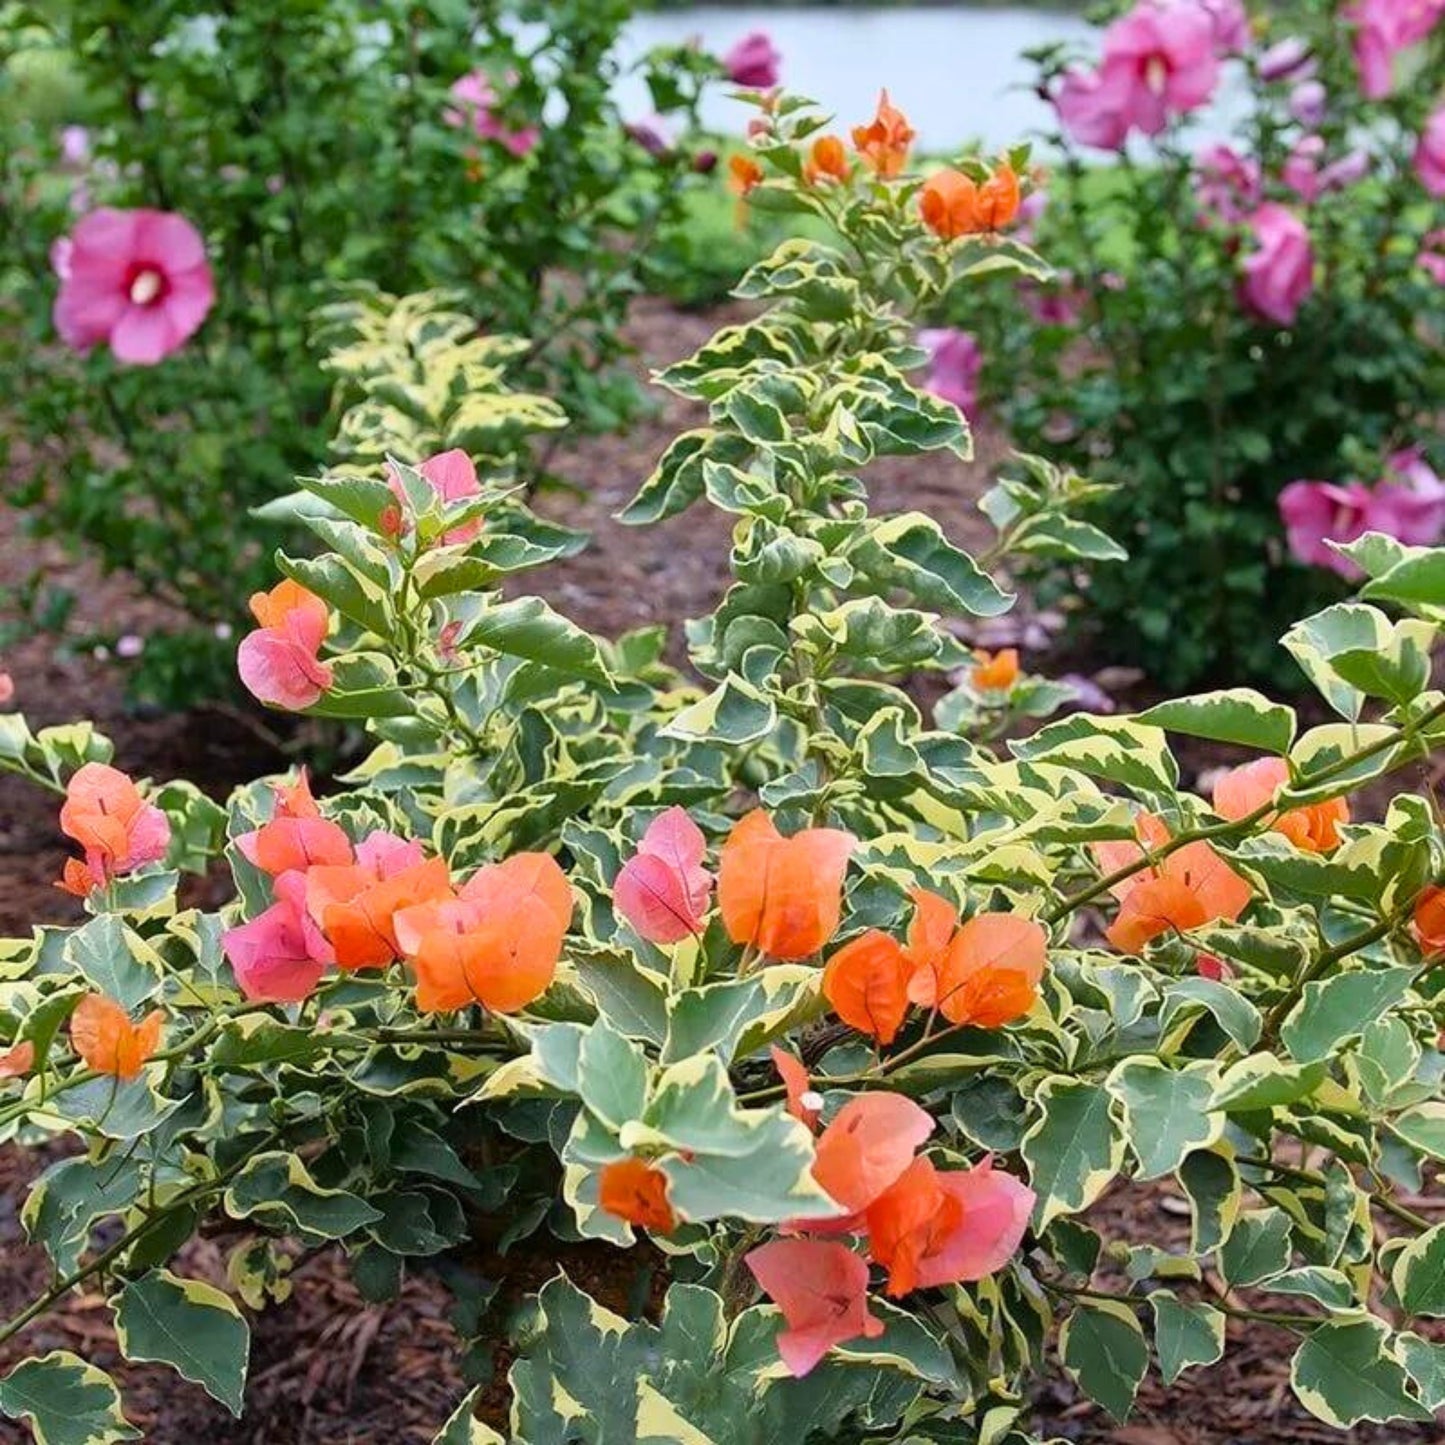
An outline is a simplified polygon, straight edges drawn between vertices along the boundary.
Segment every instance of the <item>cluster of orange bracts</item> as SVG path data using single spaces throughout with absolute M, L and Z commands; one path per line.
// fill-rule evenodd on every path
M 924 224 L 943 240 L 1002 231 L 1016 218 L 1022 199 L 1020 179 L 1008 162 L 1001 162 L 981 182 L 955 168 L 943 168 L 927 178 L 919 194 L 919 211 Z M 903 174 L 916 133 L 904 113 L 892 104 L 885 89 L 881 95 L 873 121 L 852 129 L 853 150 L 866 168 L 880 180 L 894 180 Z M 814 140 L 802 165 L 803 182 L 810 186 L 849 180 L 853 165 L 843 139 L 829 133 Z M 729 159 L 729 183 L 736 194 L 745 197 L 765 179 L 764 169 L 754 156 L 738 152 Z M 771 126 L 766 115 L 751 125 L 750 134 L 765 134 Z

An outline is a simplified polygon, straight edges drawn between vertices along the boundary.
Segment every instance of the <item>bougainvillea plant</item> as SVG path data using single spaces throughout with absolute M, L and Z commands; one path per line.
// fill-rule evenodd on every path
M 55 1283 L 0 1331 L 9 1341 L 75 1287 L 104 1288 L 125 1356 L 166 1362 L 241 1410 L 250 1315 L 287 1292 L 294 1253 L 339 1240 L 369 1293 L 393 1288 L 405 1261 L 458 1244 L 479 1212 L 500 1214 L 510 1239 L 535 1229 L 659 1249 L 669 1282 L 658 1313 L 623 1320 L 557 1275 L 520 1320 L 509 1430 L 516 1441 L 882 1441 L 1026 1445 L 1030 1377 L 1057 1364 L 1120 1419 L 1152 1363 L 1170 1380 L 1220 1359 L 1235 1318 L 1276 1326 L 1300 1400 L 1324 1421 L 1425 1420 L 1445 1401 L 1445 1349 L 1416 1322 L 1445 1314 L 1445 1233 L 1410 1201 L 1445 1153 L 1440 1096 L 1445 843 L 1430 798 L 1385 787 L 1442 741 L 1445 698 L 1430 686 L 1429 649 L 1445 613 L 1445 554 L 1370 534 L 1348 550 L 1368 579 L 1360 597 L 1299 623 L 1284 644 L 1340 720 L 1303 730 L 1289 707 L 1242 688 L 1177 699 L 1131 717 L 1073 714 L 1007 744 L 983 740 L 1022 676 L 1015 657 L 972 657 L 956 631 L 1008 608 L 1010 595 L 925 514 L 874 512 L 862 477 L 876 456 L 969 450 L 965 416 L 913 382 L 915 312 L 996 267 L 1044 268 L 1004 231 L 1023 158 L 961 163 L 930 189 L 910 168 L 907 118 L 888 105 L 844 142 L 803 101 L 761 96 L 746 203 L 821 220 L 833 239 L 788 242 L 740 285 L 761 309 L 659 378 L 710 413 L 669 449 L 624 514 L 635 525 L 706 504 L 734 517 L 730 589 L 687 633 L 698 684 L 662 666 L 658 631 L 599 641 L 505 579 L 544 559 L 514 494 L 445 452 L 306 482 L 292 505 L 328 550 L 278 561 L 284 580 L 256 598 L 241 673 L 261 696 L 365 725 L 374 750 L 324 798 L 301 775 L 256 782 L 220 809 L 185 787 L 128 780 L 87 726 L 34 732 L 7 715 L 0 760 L 58 794 L 90 920 L 8 942 L 0 958 L 0 1132 L 27 1144 L 62 1133 L 85 1143 L 39 1176 L 23 1219 L 55 1263 Z M 0 1409 L 55 1439 L 131 1439 L 117 1387 L 93 1364 L 60 1350 L 18 1363 L 0 1382 Z M 1102 537 L 1069 511 L 1089 485 L 1034 460 L 988 496 L 1000 560 L 1041 547 L 1088 555 Z M 1188 1206 L 1188 1239 L 1101 1235 L 1087 1211 L 1109 1188 L 1163 1190 Z M 1235 745 L 1244 761 L 1204 797 L 1182 783 L 1173 737 Z M 237 893 L 217 914 L 179 907 L 175 877 L 223 853 Z M 229 1289 L 187 1276 L 184 1244 L 203 1220 L 231 1240 Z M 930 668 L 964 671 L 947 726 L 925 717 L 902 681 Z M 437 1439 L 495 1442 L 467 1397 Z
M 1445 265 L 1442 261 L 1445 11 L 1437 2 L 1301 0 L 1249 16 L 1238 0 L 1145 0 L 1104 8 L 1092 45 L 1039 51 L 1039 89 L 1055 106 L 1048 175 L 1032 204 L 1032 224 L 1057 273 L 1044 288 L 1028 280 L 955 294 L 945 314 L 972 343 L 983 401 L 1016 441 L 1119 485 L 1095 518 L 1131 552 L 1131 566 L 1037 567 L 1038 592 L 1067 611 L 1076 637 L 1172 688 L 1257 681 L 1292 689 L 1299 681 L 1273 641 L 1295 618 L 1346 596 L 1363 573 L 1332 545 L 1377 530 L 1410 545 L 1434 545 L 1445 533 L 1438 397 L 1445 388 Z

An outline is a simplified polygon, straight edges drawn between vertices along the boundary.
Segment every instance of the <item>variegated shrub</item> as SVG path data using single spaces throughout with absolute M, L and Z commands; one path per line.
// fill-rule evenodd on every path
M 296 1252 L 339 1240 L 368 1295 L 393 1289 L 407 1259 L 444 1253 L 493 1215 L 508 1243 L 540 1229 L 630 1247 L 649 1235 L 670 1277 L 659 1314 L 624 1321 L 557 1276 L 517 1319 L 510 1438 L 527 1443 L 881 1441 L 1022 1445 L 1031 1439 L 1030 1379 L 1057 1366 L 1121 1419 L 1152 1361 L 1167 1380 L 1220 1359 L 1235 1319 L 1276 1329 L 1302 1403 L 1326 1422 L 1426 1421 L 1445 1400 L 1445 1350 L 1423 1322 L 1445 1314 L 1445 1236 L 1430 1191 L 1445 1145 L 1441 1050 L 1445 839 L 1420 766 L 1445 735 L 1445 696 L 1430 686 L 1430 651 L 1445 614 L 1445 554 L 1367 536 L 1349 549 L 1367 579 L 1357 600 L 1300 623 L 1283 641 L 1338 720 L 1317 726 L 1243 688 L 1180 699 L 1129 717 L 1071 714 L 1026 733 L 1067 691 L 965 647 L 958 631 L 1012 603 L 994 573 L 1019 553 L 1108 557 L 1114 544 L 1073 513 L 1095 490 L 1027 457 L 983 501 L 999 535 L 986 560 L 970 557 L 926 514 L 873 512 L 862 476 L 876 456 L 970 450 L 960 411 L 913 384 L 912 317 L 983 270 L 1044 265 L 1002 234 L 1022 157 L 923 184 L 907 174 L 908 122 L 889 106 L 843 145 L 804 103 L 767 96 L 736 180 L 748 203 L 811 216 L 810 239 L 788 242 L 739 286 L 759 307 L 658 380 L 708 407 L 708 424 L 676 440 L 623 516 L 637 526 L 705 504 L 734 518 L 730 589 L 688 632 L 690 673 L 667 666 L 661 629 L 601 641 L 518 588 L 517 576 L 577 545 L 469 460 L 473 426 L 550 425 L 544 404 L 506 401 L 497 345 L 470 342 L 435 297 L 356 310 L 338 471 L 307 482 L 286 507 L 322 539 L 320 557 L 277 559 L 286 580 L 256 600 L 241 673 L 260 695 L 364 725 L 372 751 L 318 803 L 302 778 L 243 787 L 223 811 L 183 784 L 134 786 L 88 726 L 32 732 L 13 714 L 0 730 L 0 761 L 66 797 L 60 825 L 81 850 L 65 877 L 93 916 L 80 928 L 41 927 L 0 954 L 0 1131 L 11 1141 L 78 1140 L 34 1185 L 23 1219 L 54 1262 L 55 1284 L 0 1332 L 5 1342 L 78 1287 L 103 1288 L 126 1356 L 166 1362 L 240 1410 L 250 1316 L 287 1295 Z M 0 1409 L 51 1441 L 130 1439 L 118 1390 L 98 1368 L 64 1352 L 21 1361 L 0 1382 Z M 1108 1192 L 1187 1205 L 1190 1226 L 1153 1235 L 1151 1207 L 1121 1236 L 1088 1212 Z M 1244 760 L 1204 798 L 1182 785 L 1175 738 L 1232 745 Z M 237 896 L 217 914 L 180 906 L 176 877 L 225 854 Z M 204 1224 L 230 1241 L 229 1293 L 187 1276 L 186 1240 Z M 930 670 L 957 683 L 931 720 L 905 681 Z M 495 1441 L 465 1399 L 438 1441 Z

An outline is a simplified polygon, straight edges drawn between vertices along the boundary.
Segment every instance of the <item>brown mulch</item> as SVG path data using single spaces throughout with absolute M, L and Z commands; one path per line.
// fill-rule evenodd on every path
M 378 1306 L 360 1298 L 339 1250 L 327 1248 L 297 1264 L 292 1299 L 255 1317 L 246 1416 L 238 1423 L 201 1391 L 162 1368 L 119 1364 L 103 1298 L 82 1293 L 0 1350 L 0 1370 L 25 1354 L 65 1347 L 116 1371 L 130 1417 L 156 1445 L 425 1445 L 466 1389 L 447 1286 L 427 1269 L 408 1273 L 398 1300 Z M 594 534 L 590 549 L 535 576 L 538 590 L 581 625 L 604 634 L 705 614 L 723 588 L 731 519 L 704 507 L 650 529 L 623 528 L 613 520 L 673 436 L 699 421 L 696 408 L 659 393 L 658 409 L 623 437 L 579 438 L 554 459 L 555 470 L 581 491 L 544 495 L 538 508 Z M 1272 1326 L 1231 1327 L 1231 1350 L 1220 1368 L 1190 1374 L 1168 1391 L 1151 1373 L 1131 1423 L 1117 1427 L 1060 1379 L 1043 1384 L 1036 1428 L 1087 1445 L 1307 1445 L 1341 1438 L 1304 1414 L 1287 1389 L 1292 1340 Z M 7 649 L 2 659 L 33 726 L 90 717 L 116 741 L 117 764 L 137 775 L 189 778 L 221 798 L 234 783 L 280 767 L 280 759 L 246 717 L 224 711 L 139 718 L 126 709 L 115 663 L 57 647 L 53 637 L 35 636 Z M 53 888 L 65 851 L 55 824 L 55 799 L 14 779 L 0 777 L 0 935 L 26 932 L 34 922 L 69 922 L 78 916 L 72 902 Z M 639 1285 L 639 1257 L 598 1246 L 565 1246 L 539 1235 L 503 1260 L 479 1248 L 464 1266 L 503 1285 L 485 1416 L 504 1430 L 507 1308 L 563 1267 L 579 1286 L 624 1314 Z M 1006 451 L 1001 437 L 984 429 L 971 467 L 940 456 L 882 465 L 869 472 L 875 497 L 888 510 L 925 509 L 960 543 L 977 549 L 990 535 L 975 500 Z M 166 610 L 48 543 L 39 555 L 12 512 L 0 508 L 0 589 L 18 584 L 39 563 L 80 597 L 71 628 L 126 627 L 141 636 L 167 620 Z M 49 1276 L 42 1251 L 25 1243 L 18 1216 L 28 1182 L 44 1164 L 34 1154 L 0 1148 L 0 1319 L 8 1318 L 45 1287 Z M 679 312 L 660 301 L 637 305 L 631 331 L 643 362 L 654 367 L 690 353 L 726 316 Z M 1160 1186 L 1114 1192 L 1095 1209 L 1095 1225 L 1108 1234 L 1166 1240 L 1186 1229 Z M 182 1272 L 222 1283 L 230 1237 L 223 1232 L 192 1242 L 178 1264 Z M 1354 1445 L 1414 1445 L 1443 1438 L 1434 1428 L 1363 1427 L 1349 1436 Z M 0 1445 L 21 1445 L 28 1432 L 0 1421 Z M 1204 751 L 1185 757 L 1191 771 L 1220 761 Z

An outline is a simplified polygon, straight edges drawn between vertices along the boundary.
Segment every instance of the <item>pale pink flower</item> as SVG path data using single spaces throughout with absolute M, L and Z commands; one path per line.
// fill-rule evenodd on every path
M 659 115 L 653 114 L 624 125 L 626 136 L 650 154 L 656 156 L 666 155 L 674 143 L 672 134 L 665 120 Z
M 781 55 L 766 32 L 756 31 L 746 35 L 732 46 L 720 59 L 729 78 L 734 84 L 751 89 L 768 90 L 779 83 L 781 70 Z
M 930 353 L 930 369 L 925 388 L 942 399 L 951 402 L 967 415 L 973 411 L 977 402 L 977 387 L 983 364 L 982 353 L 975 338 L 969 333 L 953 328 L 933 328 L 920 331 L 917 338 L 920 345 Z
M 481 491 L 474 462 L 466 452 L 457 447 L 432 456 L 421 462 L 417 469 L 444 505 L 479 496 Z M 473 519 L 446 532 L 442 538 L 443 545 L 460 545 L 475 540 L 483 530 L 482 518 Z M 388 486 L 400 504 L 405 505 L 405 490 L 395 472 L 388 468 Z
M 1308 45 L 1298 37 L 1287 37 L 1267 48 L 1259 57 L 1257 67 L 1260 78 L 1268 82 L 1299 78 L 1313 71 L 1314 65 Z
M 60 157 L 64 165 L 77 169 L 84 166 L 90 157 L 90 135 L 88 129 L 81 125 L 71 124 L 61 128 L 59 136 Z
M 312 995 L 333 955 L 322 933 L 311 920 L 304 907 L 306 875 L 299 871 L 284 874 L 274 883 L 277 902 L 249 922 L 225 931 L 220 940 L 244 998 L 256 1002 L 297 1003 Z
M 1027 278 L 1020 284 L 1020 300 L 1033 318 L 1041 325 L 1062 326 L 1073 326 L 1079 321 L 1087 294 L 1075 282 L 1071 272 L 1058 272 L 1051 282 L 1046 285 Z
M 449 94 L 459 105 L 443 111 L 443 120 L 449 125 L 460 128 L 470 128 L 478 138 L 495 141 L 517 157 L 526 156 L 537 144 L 541 134 L 537 126 L 529 125 L 513 129 L 498 114 L 498 96 L 487 74 L 480 69 L 458 79 L 450 88 Z M 517 76 L 509 73 L 507 83 L 512 86 L 516 85 Z
M 1397 451 L 1386 459 L 1386 479 L 1376 484 L 1369 516 L 1370 529 L 1383 532 L 1410 546 L 1433 546 L 1439 543 L 1445 530 L 1445 483 L 1426 459 L 1422 447 L 1417 446 Z
M 1240 289 L 1241 299 L 1248 309 L 1261 318 L 1286 327 L 1294 321 L 1300 307 L 1313 288 L 1314 257 L 1307 226 L 1284 206 L 1266 202 L 1249 218 L 1257 248 L 1245 258 Z
M 52 259 L 63 272 L 53 314 L 56 327 L 65 343 L 83 352 L 105 343 L 120 362 L 152 366 L 178 349 L 202 325 L 214 302 L 213 278 L 200 234 L 181 215 L 145 209 L 125 210 L 102 208 L 84 217 L 70 234 L 68 251 Z
M 1413 154 L 1414 168 L 1425 190 L 1433 197 L 1445 197 L 1445 103 L 1433 110 L 1422 131 Z
M 1213 28 L 1215 50 L 1220 57 L 1244 54 L 1250 47 L 1252 39 L 1249 17 L 1242 0 L 1197 0 L 1210 17 Z
M 1228 145 L 1216 144 L 1203 149 L 1196 158 L 1195 173 L 1196 198 L 1206 214 L 1230 224 L 1238 223 L 1259 204 L 1262 193 L 1261 165 L 1253 158 L 1240 155 Z
M 1354 52 L 1362 92 L 1367 98 L 1378 99 L 1390 94 L 1394 86 L 1394 62 L 1397 55 L 1424 40 L 1445 12 L 1445 0 L 1363 0 L 1344 14 L 1355 26 Z
M 656 944 L 669 944 L 701 934 L 713 886 L 713 877 L 702 865 L 707 843 L 702 832 L 681 807 L 674 806 L 661 813 L 648 827 L 634 855 L 621 868 L 614 885 L 613 904 L 641 937 Z
M 0 670 L 0 707 L 7 706 L 14 699 L 16 690 L 13 678 L 7 671 Z
M 1291 91 L 1288 102 L 1289 113 L 1293 119 L 1303 126 L 1311 128 L 1318 126 L 1325 117 L 1327 105 L 1327 93 L 1323 84 L 1318 80 L 1311 78 L 1300 81 Z
M 1356 148 L 1326 165 L 1320 164 L 1325 152 L 1325 142 L 1320 136 L 1313 135 L 1300 138 L 1282 167 L 1281 180 L 1309 204 L 1326 193 L 1345 189 L 1359 181 L 1369 170 L 1372 160 L 1366 151 Z
M 1437 284 L 1445 286 L 1445 229 L 1436 229 L 1426 234 L 1422 239 L 1416 262 Z

